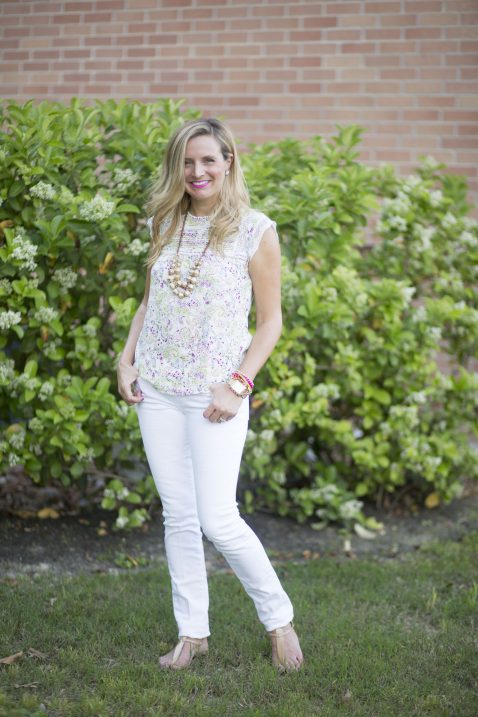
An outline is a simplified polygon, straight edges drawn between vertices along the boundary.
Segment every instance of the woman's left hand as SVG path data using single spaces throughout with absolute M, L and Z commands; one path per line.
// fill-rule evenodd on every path
M 215 383 L 210 385 L 210 389 L 213 395 L 211 402 L 202 415 L 212 422 L 221 422 L 229 420 L 235 416 L 239 409 L 241 404 L 244 399 L 235 395 L 225 382 L 223 383 Z

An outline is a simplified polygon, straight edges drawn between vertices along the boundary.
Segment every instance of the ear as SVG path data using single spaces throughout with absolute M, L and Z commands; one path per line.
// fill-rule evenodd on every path
M 234 158 L 233 154 L 229 154 L 227 160 L 226 158 L 227 169 L 231 169 L 230 168 L 234 160 Z

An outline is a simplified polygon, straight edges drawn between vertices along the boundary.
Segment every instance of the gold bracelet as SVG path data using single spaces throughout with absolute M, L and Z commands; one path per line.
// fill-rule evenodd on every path
M 237 396 L 243 399 L 249 396 L 251 392 L 250 386 L 247 386 L 237 379 L 232 379 L 232 378 L 227 381 L 227 384 L 233 393 Z

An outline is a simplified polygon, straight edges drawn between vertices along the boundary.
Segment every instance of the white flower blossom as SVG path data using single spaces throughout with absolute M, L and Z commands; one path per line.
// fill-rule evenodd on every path
M 464 231 L 460 234 L 459 239 L 462 243 L 467 245 L 471 247 L 478 246 L 478 237 L 468 231 Z
M 427 169 L 431 171 L 435 170 L 440 166 L 436 159 L 432 156 L 431 155 L 427 155 L 423 160 L 423 166 Z
M 36 197 L 44 199 L 52 199 L 56 197 L 56 192 L 54 188 L 51 184 L 41 181 L 29 188 L 30 194 Z
M 28 426 L 33 433 L 41 433 L 43 425 L 41 419 L 35 416 L 29 420 Z
M 441 190 L 433 190 L 429 192 L 429 199 L 431 206 L 436 207 L 440 206 L 443 200 L 443 194 Z
M 326 287 L 323 292 L 324 299 L 327 301 L 335 301 L 337 298 L 337 290 L 333 287 Z
M 390 227 L 396 229 L 400 231 L 405 231 L 407 227 L 407 223 L 405 219 L 401 216 L 397 215 L 390 215 L 388 218 L 388 223 Z
M 41 401 L 43 401 L 53 394 L 54 390 L 54 385 L 50 382 L 46 382 L 41 385 L 41 386 L 38 393 L 38 396 Z
M 115 498 L 115 493 L 112 489 L 108 488 L 105 488 L 103 492 L 103 496 L 106 498 Z
M 8 460 L 9 466 L 13 466 L 21 463 L 21 460 L 19 456 L 14 453 L 10 452 L 8 456 Z
M 23 268 L 32 271 L 37 267 L 35 260 L 38 249 L 36 246 L 22 236 L 22 234 L 17 234 L 13 240 L 13 250 L 11 256 L 14 259 L 20 261 L 20 268 Z
M 22 313 L 10 310 L 0 312 L 0 329 L 6 330 L 17 324 L 21 322 L 21 314 Z
M 83 327 L 84 334 L 89 337 L 91 338 L 96 337 L 97 333 L 97 331 L 96 327 L 92 324 L 85 324 Z
M 410 303 L 414 294 L 416 293 L 416 291 L 415 287 L 409 287 L 403 286 L 400 291 L 404 304 L 408 306 Z
M 7 383 L 11 381 L 14 377 L 14 359 L 7 358 L 0 362 L 0 383 Z
M 37 387 L 39 383 L 40 379 L 36 377 L 31 377 L 26 374 L 22 373 L 12 379 L 13 386 L 23 387 L 25 389 L 31 391 L 36 391 Z
M 443 218 L 442 221 L 442 225 L 445 229 L 449 229 L 456 225 L 457 223 L 457 217 L 450 212 L 447 212 Z
M 26 435 L 25 429 L 22 427 L 21 429 L 12 433 L 8 436 L 8 440 L 11 446 L 17 451 L 21 450 L 24 446 Z
M 334 496 L 336 496 L 339 491 L 338 486 L 332 483 L 326 485 L 314 490 L 313 492 L 315 499 L 320 499 L 327 503 L 331 502 Z
M 419 224 L 414 226 L 414 233 L 421 243 L 424 250 L 428 250 L 431 246 L 431 239 L 435 233 L 434 227 L 429 226 L 425 227 Z
M 117 272 L 117 279 L 121 287 L 126 287 L 134 283 L 136 279 L 136 274 L 134 271 L 127 269 L 122 269 Z
M 144 242 L 137 238 L 124 248 L 124 253 L 133 255 L 134 256 L 138 256 L 147 252 L 149 248 L 149 242 Z
M 340 398 L 340 390 L 338 385 L 334 383 L 320 383 L 315 386 L 314 391 L 314 395 L 321 397 L 336 399 Z
M 131 170 L 132 169 L 126 168 L 118 168 L 120 167 L 114 169 L 113 174 L 114 189 L 118 192 L 123 192 L 132 186 L 140 177 Z
M 430 326 L 432 327 L 427 327 L 427 333 L 429 337 L 437 341 L 441 339 L 442 335 L 442 331 L 440 327 L 434 326 Z
M 433 469 L 433 468 L 437 468 L 442 462 L 442 458 L 439 456 L 427 456 L 424 461 L 425 465 Z
M 109 201 L 102 196 L 97 194 L 94 198 L 80 205 L 79 209 L 79 213 L 82 218 L 88 221 L 97 222 L 109 217 L 114 212 L 115 202 Z
M 419 391 L 417 392 L 412 392 L 408 397 L 408 401 L 412 403 L 422 404 L 426 403 L 426 395 L 424 391 Z
M 464 217 L 462 221 L 466 229 L 474 229 L 478 227 L 478 220 L 475 219 L 471 217 Z
M 43 347 L 43 352 L 46 357 L 50 359 L 53 357 L 57 349 L 61 346 L 62 342 L 61 338 L 57 337 L 53 338 L 49 338 L 47 343 Z
M 51 307 L 41 307 L 33 313 L 33 317 L 35 320 L 41 323 L 47 324 L 52 321 L 58 318 L 59 312 L 55 309 Z
M 126 516 L 118 516 L 116 519 L 115 524 L 119 529 L 123 528 L 127 525 L 128 521 L 128 517 Z
M 416 175 L 410 175 L 403 181 L 403 191 L 408 192 L 412 191 L 421 184 L 421 178 Z
M 359 514 L 363 504 L 363 502 L 355 499 L 351 499 L 343 503 L 339 507 L 339 513 L 341 518 L 346 519 L 351 519 L 355 517 Z
M 55 269 L 53 275 L 53 279 L 59 283 L 63 289 L 69 289 L 75 286 L 78 278 L 78 274 L 69 267 Z
M 426 308 L 422 305 L 417 307 L 416 308 L 413 317 L 412 317 L 414 321 L 418 322 L 422 322 L 427 320 L 427 315 Z
M 261 431 L 260 436 L 263 441 L 268 442 L 272 441 L 274 438 L 274 433 L 273 431 L 269 429 L 264 429 L 266 430 Z
M 11 283 L 7 278 L 2 278 L 4 279 L 0 279 L 0 290 L 4 291 L 6 295 L 10 295 L 12 293 L 13 289 Z
M 117 491 L 117 496 L 119 500 L 127 498 L 130 492 L 127 487 L 124 487 Z

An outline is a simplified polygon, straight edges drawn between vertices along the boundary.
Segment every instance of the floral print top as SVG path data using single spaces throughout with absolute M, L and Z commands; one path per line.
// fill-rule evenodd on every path
M 255 252 L 266 229 L 272 226 L 276 231 L 276 223 L 257 210 L 249 209 L 243 216 L 238 232 L 224 241 L 222 255 L 209 247 L 205 252 L 196 285 L 189 296 L 181 298 L 174 293 L 168 282 L 168 271 L 175 257 L 179 240 L 180 228 L 170 243 L 165 246 L 152 268 L 148 304 L 142 329 L 137 342 L 134 365 L 141 376 L 163 393 L 184 395 L 210 393 L 209 384 L 226 381 L 234 370 L 238 368 L 252 340 L 248 327 L 248 320 L 252 299 L 252 284 L 247 265 Z M 179 253 L 181 278 L 185 279 L 194 263 L 201 254 L 208 241 L 209 217 L 200 217 L 188 214 Z M 152 216 L 147 223 L 152 232 Z

